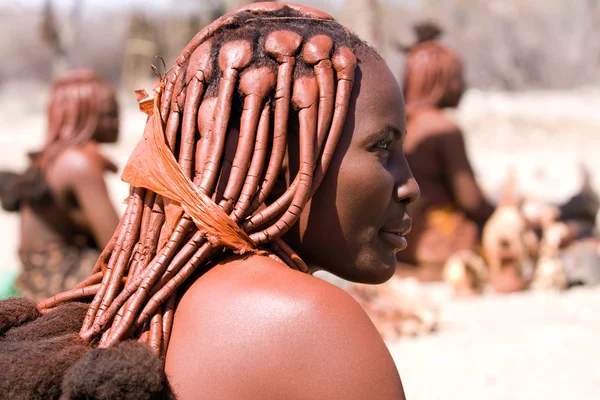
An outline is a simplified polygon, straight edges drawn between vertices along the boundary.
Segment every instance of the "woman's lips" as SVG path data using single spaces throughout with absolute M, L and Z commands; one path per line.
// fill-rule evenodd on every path
M 406 239 L 401 233 L 382 230 L 381 229 L 380 233 L 383 239 L 392 245 L 396 249 L 400 251 L 405 250 L 408 244 Z

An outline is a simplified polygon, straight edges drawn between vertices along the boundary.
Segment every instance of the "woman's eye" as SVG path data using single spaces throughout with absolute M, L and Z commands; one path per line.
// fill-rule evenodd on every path
M 385 139 L 380 141 L 374 146 L 376 149 L 382 149 L 388 151 L 390 151 L 392 147 L 392 141 L 389 139 Z

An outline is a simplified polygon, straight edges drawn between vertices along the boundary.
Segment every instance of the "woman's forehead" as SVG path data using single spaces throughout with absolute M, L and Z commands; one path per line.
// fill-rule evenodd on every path
M 370 60 L 369 62 L 361 63 L 357 71 L 356 84 L 353 94 L 353 105 L 357 130 L 366 129 L 366 130 L 381 129 L 386 126 L 395 128 L 401 132 L 405 132 L 406 126 L 404 99 L 399 84 L 391 71 L 383 60 Z

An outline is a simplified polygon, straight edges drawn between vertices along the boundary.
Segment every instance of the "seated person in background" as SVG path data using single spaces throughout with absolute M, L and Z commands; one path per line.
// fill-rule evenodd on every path
M 103 175 L 107 171 L 116 172 L 116 166 L 99 152 L 98 143 L 115 143 L 119 130 L 118 107 L 113 87 L 90 70 L 75 70 L 53 82 L 48 113 L 48 130 L 44 146 L 40 151 L 30 154 L 30 165 L 23 173 L 3 172 L 0 181 L 0 197 L 3 209 L 20 213 L 20 235 L 19 256 L 23 267 L 15 282 L 16 291 L 38 301 L 72 287 L 90 274 L 101 249 L 107 245 L 118 222 L 118 216 L 110 201 Z
M 463 135 L 460 129 L 444 115 L 443 108 L 456 108 L 465 88 L 462 63 L 457 55 L 436 40 L 442 32 L 439 28 L 429 23 L 416 25 L 417 43 L 408 49 L 403 88 L 406 103 L 407 131 L 405 150 L 409 164 L 421 188 L 421 197 L 412 208 L 414 219 L 412 231 L 407 237 L 409 245 L 406 251 L 398 253 L 398 275 L 403 276 L 413 276 L 425 281 L 442 279 L 443 265 L 450 256 L 460 250 L 473 249 L 479 242 L 481 228 L 495 209 L 485 198 L 476 181 L 466 153 Z

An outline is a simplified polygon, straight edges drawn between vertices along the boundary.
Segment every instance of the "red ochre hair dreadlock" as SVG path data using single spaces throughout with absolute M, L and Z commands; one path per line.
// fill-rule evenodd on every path
M 407 51 L 403 82 L 403 90 L 406 103 L 406 110 L 408 118 L 418 109 L 431 107 L 441 108 L 450 107 L 456 107 L 460 98 L 465 90 L 463 65 L 458 54 L 437 40 L 441 36 L 442 32 L 438 26 L 432 23 L 424 22 L 414 27 L 418 39 L 417 43 L 410 47 Z
M 56 80 L 52 85 L 50 102 L 48 108 L 48 131 L 42 154 L 42 163 L 46 164 L 67 148 L 71 146 L 83 144 L 91 140 L 100 120 L 100 105 L 110 99 L 116 103 L 116 95 L 112 85 L 96 74 L 93 70 L 83 69 L 77 69 Z
M 185 48 L 151 97 L 139 91 L 141 109 L 149 114 L 143 138 L 125 168 L 123 179 L 132 185 L 128 206 L 112 239 L 99 258 L 92 276 L 73 289 L 42 302 L 38 307 L 44 313 L 61 303 L 93 297 L 80 330 L 81 338 L 105 348 L 131 338 L 148 343 L 157 355 L 164 355 L 168 345 L 178 289 L 197 270 L 206 269 L 227 250 L 239 253 L 262 251 L 293 268 L 307 272 L 307 266 L 280 237 L 297 221 L 304 206 L 318 188 L 329 166 L 343 127 L 350 100 L 358 54 L 363 59 L 378 57 L 374 51 L 326 14 L 309 8 L 284 3 L 257 3 L 223 16 L 198 33 Z M 288 126 L 297 126 L 299 140 L 299 170 L 282 196 L 268 203 L 288 149 Z

